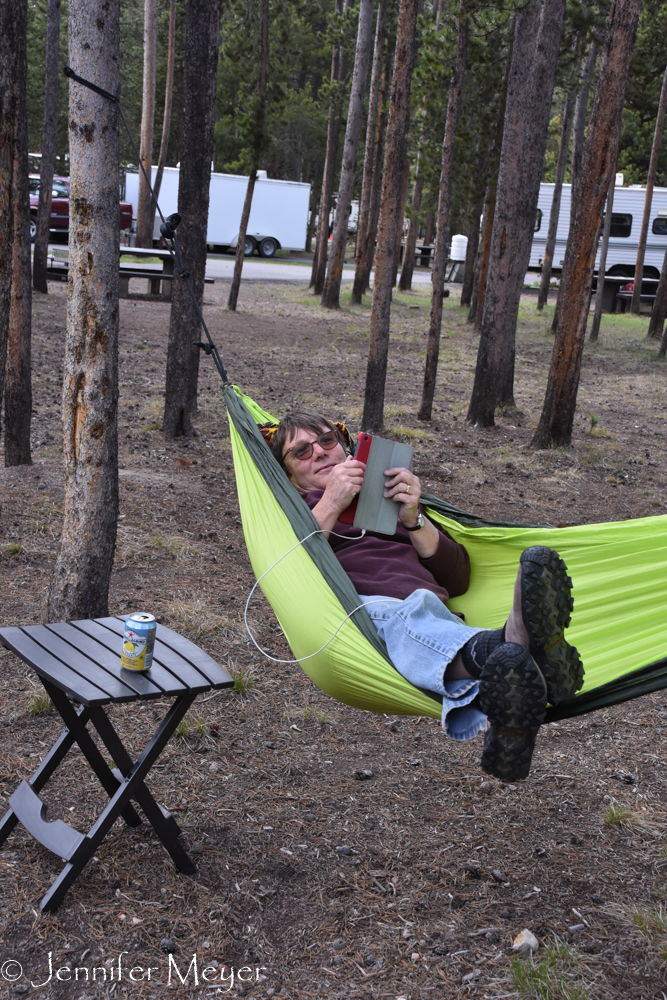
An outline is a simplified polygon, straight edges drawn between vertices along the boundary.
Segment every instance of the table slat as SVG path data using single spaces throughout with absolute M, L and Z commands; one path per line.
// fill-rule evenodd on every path
M 212 687 L 217 688 L 232 686 L 234 682 L 227 670 L 202 649 L 180 634 L 159 623 L 157 634 L 164 645 L 170 648 L 186 659 L 200 672 L 207 678 Z M 126 620 L 119 617 L 120 622 Z
M 103 625 L 108 619 L 84 620 L 74 621 L 69 623 L 81 632 L 90 636 L 107 649 L 120 657 L 121 644 L 118 637 L 123 631 L 122 627 L 119 633 L 115 634 Z M 166 695 L 172 695 L 181 694 L 186 691 L 188 686 L 177 678 L 154 658 L 150 673 L 150 681 Z M 137 672 L 126 671 L 130 673 L 139 673 Z M 117 619 L 111 619 L 114 623 Z
M 47 651 L 18 627 L 0 629 L 0 638 L 5 646 L 14 652 L 41 675 L 51 680 L 74 700 L 89 706 L 108 704 L 112 699 L 106 692 L 76 673 Z
M 113 652 L 95 639 L 68 623 L 62 622 L 44 626 L 49 634 L 48 639 L 43 642 L 52 652 L 78 672 L 111 691 L 110 685 L 115 683 L 127 690 L 128 696 L 120 698 L 114 695 L 114 700 L 134 700 L 138 698 L 162 697 L 162 688 L 153 683 L 147 673 L 128 671 L 122 667 L 120 656 L 120 644 L 117 652 Z M 99 670 L 99 675 L 90 673 L 91 668 Z
M 172 674 L 175 679 L 179 679 L 190 691 L 202 692 L 210 689 L 212 685 L 208 678 L 194 667 L 182 656 L 160 640 L 162 627 L 158 624 L 157 629 L 153 663 L 157 663 Z M 125 619 L 110 618 L 95 619 L 99 625 L 106 627 L 111 635 L 123 636 Z M 151 675 L 155 668 L 151 667 Z

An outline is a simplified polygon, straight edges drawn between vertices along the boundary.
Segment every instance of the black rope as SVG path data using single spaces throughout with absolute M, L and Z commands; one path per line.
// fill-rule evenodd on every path
M 160 231 L 173 258 L 180 277 L 184 280 L 201 325 L 207 338 L 207 342 L 194 342 L 195 346 L 212 357 L 224 385 L 231 384 L 218 352 L 205 321 L 193 289 L 188 271 L 184 264 L 175 231 L 181 221 L 181 217 L 176 212 L 165 218 L 161 210 L 128 124 L 121 107 L 119 97 L 81 77 L 70 66 L 64 66 L 64 72 L 66 76 L 102 96 L 116 105 L 143 175 L 150 192 L 153 204 L 161 219 Z

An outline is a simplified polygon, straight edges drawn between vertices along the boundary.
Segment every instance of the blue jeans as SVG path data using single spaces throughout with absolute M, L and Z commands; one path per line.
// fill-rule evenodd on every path
M 486 727 L 486 717 L 473 703 L 479 691 L 478 681 L 472 679 L 444 681 L 445 670 L 459 651 L 480 629 L 467 626 L 447 609 L 434 593 L 420 588 L 403 601 L 380 596 L 359 596 L 368 614 L 387 647 L 389 655 L 395 667 L 411 684 L 443 696 L 442 726 L 450 737 L 457 740 L 469 740 Z

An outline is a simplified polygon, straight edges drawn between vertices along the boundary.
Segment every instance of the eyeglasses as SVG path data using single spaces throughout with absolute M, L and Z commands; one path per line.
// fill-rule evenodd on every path
M 315 441 L 302 443 L 292 448 L 287 449 L 283 456 L 283 461 L 291 451 L 294 460 L 303 461 L 309 459 L 313 454 L 314 450 L 313 445 L 317 443 L 321 448 L 327 451 L 333 449 L 339 442 L 339 435 L 337 431 L 330 431 L 323 434 Z

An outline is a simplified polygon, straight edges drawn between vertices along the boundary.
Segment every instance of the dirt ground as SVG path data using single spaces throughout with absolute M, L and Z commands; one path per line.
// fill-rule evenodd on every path
M 449 742 L 433 720 L 365 714 L 330 700 L 294 666 L 270 663 L 251 650 L 241 616 L 253 577 L 243 544 L 226 421 L 213 365 L 202 357 L 199 438 L 171 443 L 159 431 L 169 316 L 168 304 L 122 300 L 119 425 L 121 513 L 109 612 L 147 611 L 193 638 L 235 674 L 236 688 L 199 699 L 147 782 L 159 801 L 174 813 L 199 870 L 195 878 L 180 876 L 148 826 L 130 830 L 120 820 L 55 914 L 41 915 L 37 904 L 62 864 L 17 827 L 0 854 L 0 995 L 59 998 L 194 996 L 375 998 L 532 997 L 547 1000 L 664 1000 L 667 995 L 667 692 L 542 728 L 530 779 L 512 786 L 486 778 L 479 768 L 481 737 L 465 745 Z M 538 418 L 552 344 L 549 308 L 540 319 L 530 298 L 522 304 L 517 351 L 516 412 L 501 415 L 497 428 L 478 431 L 465 423 L 477 342 L 454 293 L 446 304 L 436 407 L 430 426 L 417 423 L 429 301 L 425 292 L 395 296 L 387 394 L 387 433 L 415 444 L 415 469 L 430 490 L 479 515 L 562 525 L 667 513 L 667 368 L 644 341 L 646 318 L 605 317 L 599 344 L 586 347 L 573 449 L 533 453 L 526 447 Z M 206 315 L 233 380 L 278 416 L 297 403 L 359 426 L 369 319 L 369 305 L 325 314 L 302 286 L 244 284 L 238 313 L 226 313 L 226 282 L 206 287 Z M 61 525 L 64 489 L 58 426 L 67 287 L 55 284 L 34 302 L 34 466 L 0 470 L 0 624 L 40 623 Z M 45 709 L 36 678 L 5 650 L 0 655 L 1 786 L 5 798 L 31 772 L 62 729 L 55 711 Z M 49 813 L 87 831 L 106 798 L 74 751 L 43 793 Z M 139 754 L 167 706 L 147 702 L 113 707 L 110 713 L 132 753 Z M 288 652 L 261 597 L 250 610 L 259 641 L 277 656 Z M 532 959 L 512 956 L 512 939 L 526 927 L 541 943 Z

